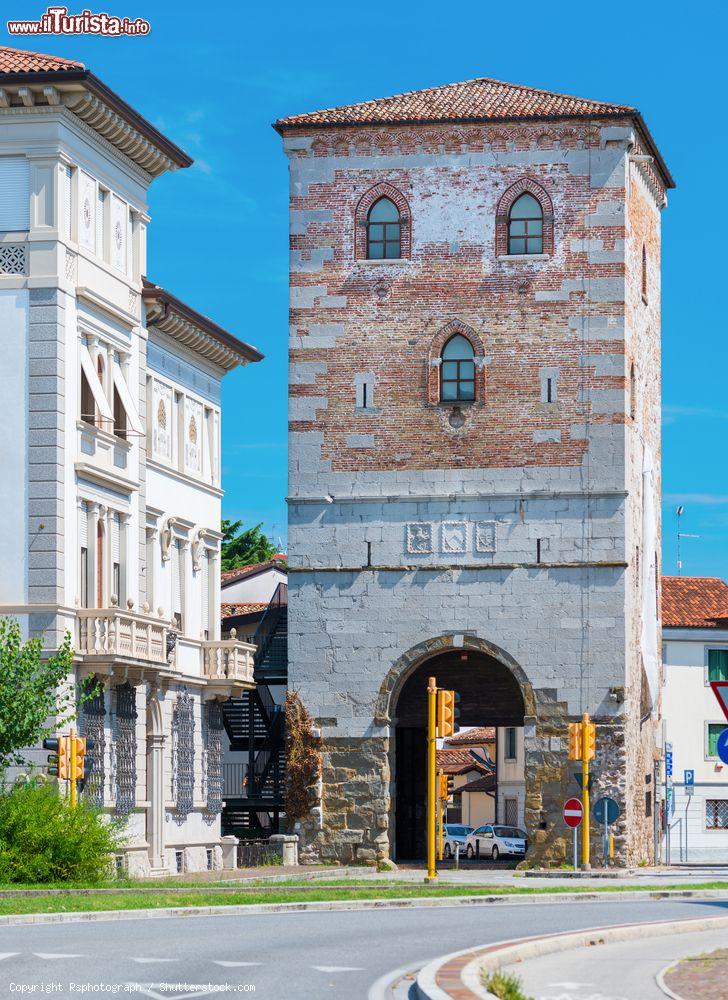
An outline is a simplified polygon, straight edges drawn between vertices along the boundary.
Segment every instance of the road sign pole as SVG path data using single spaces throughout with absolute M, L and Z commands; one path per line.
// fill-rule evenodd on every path
M 573 827 L 573 862 L 574 872 L 578 872 L 578 844 L 577 827 Z
M 585 869 L 590 869 L 590 809 L 588 744 L 589 734 L 589 714 L 584 712 L 582 720 L 582 796 L 583 810 L 582 833 L 582 862 Z
M 436 815 L 436 706 L 437 694 L 436 681 L 435 677 L 430 677 L 427 691 L 428 697 L 427 771 L 427 859 L 428 865 L 427 880 L 435 879 L 437 875 L 435 854 L 436 844 L 435 827 Z

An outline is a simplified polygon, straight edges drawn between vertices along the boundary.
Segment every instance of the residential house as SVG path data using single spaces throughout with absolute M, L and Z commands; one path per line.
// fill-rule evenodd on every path
M 261 360 L 262 354 L 143 276 L 147 274 L 148 187 L 156 177 L 191 165 L 190 158 L 77 60 L 0 47 L 0 383 L 6 420 L 0 451 L 4 474 L 0 483 L 0 614 L 17 616 L 26 634 L 43 634 L 50 650 L 70 631 L 75 648 L 74 681 L 100 681 L 98 693 L 81 705 L 76 726 L 94 741 L 89 779 L 83 794 L 126 822 L 127 846 L 119 861 L 134 875 L 221 867 L 223 859 L 220 819 L 222 795 L 223 700 L 252 686 L 252 646 L 220 637 L 221 379 L 232 368 Z

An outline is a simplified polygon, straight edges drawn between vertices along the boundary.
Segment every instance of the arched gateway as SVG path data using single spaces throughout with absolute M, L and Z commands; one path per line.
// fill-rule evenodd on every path
M 435 676 L 439 685 L 459 692 L 460 726 L 524 727 L 527 718 L 529 723 L 524 742 L 527 751 L 533 741 L 533 691 L 522 669 L 504 650 L 475 636 L 441 636 L 418 645 L 399 658 L 386 678 L 382 692 L 382 706 L 387 705 L 391 737 L 390 752 L 390 853 L 399 860 L 423 857 L 426 806 L 425 763 L 427 708 L 426 688 L 429 676 Z

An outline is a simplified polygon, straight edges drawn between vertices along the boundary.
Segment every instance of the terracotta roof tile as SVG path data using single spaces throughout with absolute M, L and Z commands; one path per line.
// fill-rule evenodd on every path
M 487 774 L 473 780 L 464 785 L 460 786 L 457 790 L 459 793 L 488 792 L 495 789 L 496 783 L 496 778 L 495 774 Z
M 251 575 L 269 568 L 277 568 L 283 571 L 287 571 L 287 555 L 280 553 L 271 560 L 252 564 L 221 572 L 221 582 L 224 585 L 241 580 Z
M 436 751 L 436 766 L 447 774 L 461 774 L 473 770 L 483 773 L 487 773 L 487 768 L 479 761 L 467 750 L 455 750 L 443 748 Z
M 87 67 L 81 62 L 67 59 L 57 56 L 0 46 L 0 73 L 6 74 L 17 73 L 74 71 L 83 71 Z
M 662 610 L 663 626 L 668 627 L 699 628 L 713 628 L 728 627 L 728 586 L 721 578 L 711 577 L 679 577 L 665 576 L 662 581 Z
M 278 129 L 314 125 L 419 123 L 426 122 L 476 120 L 528 119 L 546 117 L 572 117 L 634 113 L 636 109 L 629 106 L 591 100 L 488 78 L 477 78 L 472 80 L 435 87 L 323 110 L 281 118 L 275 123 Z
M 225 618 L 230 616 L 252 614 L 265 610 L 269 605 L 265 602 L 249 602 L 245 603 L 225 603 L 221 604 L 221 617 Z
M 495 727 L 475 727 L 466 731 L 460 732 L 450 737 L 445 740 L 445 747 L 460 746 L 481 746 L 481 745 L 494 742 L 496 738 L 496 731 Z

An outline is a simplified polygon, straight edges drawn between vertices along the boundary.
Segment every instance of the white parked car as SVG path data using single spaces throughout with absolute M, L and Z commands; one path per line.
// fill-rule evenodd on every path
M 475 829 L 466 839 L 466 856 L 471 859 L 476 857 L 489 858 L 495 861 L 504 856 L 515 856 L 521 858 L 525 856 L 528 845 L 526 832 L 516 827 L 494 824 L 487 824 Z
M 455 853 L 456 845 L 459 845 L 460 851 L 460 857 L 464 857 L 468 838 L 473 833 L 473 827 L 465 825 L 446 823 L 444 828 L 443 849 L 443 857 L 448 860 L 454 857 Z

